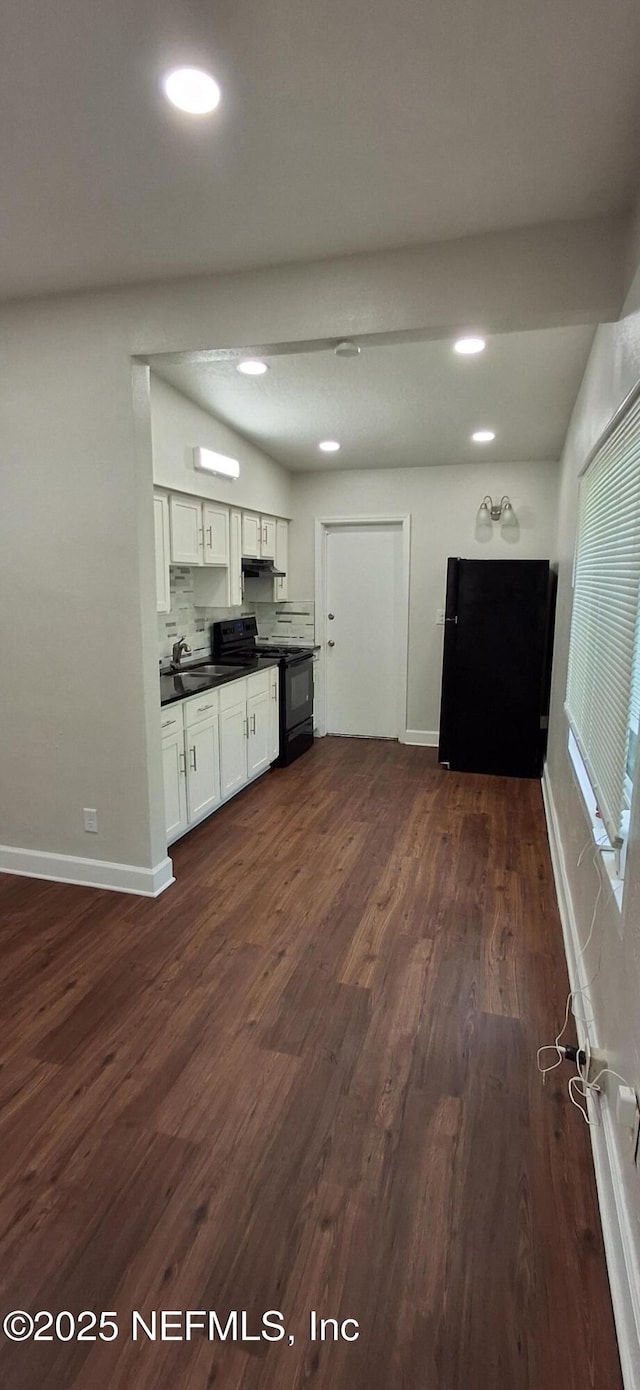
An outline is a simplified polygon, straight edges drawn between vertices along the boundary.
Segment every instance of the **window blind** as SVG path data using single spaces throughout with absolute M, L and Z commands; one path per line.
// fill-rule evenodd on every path
M 636 401 L 599 450 L 582 479 L 580 490 L 566 703 L 566 711 L 588 773 L 610 840 L 619 844 L 624 800 L 634 651 L 640 580 L 640 400 Z

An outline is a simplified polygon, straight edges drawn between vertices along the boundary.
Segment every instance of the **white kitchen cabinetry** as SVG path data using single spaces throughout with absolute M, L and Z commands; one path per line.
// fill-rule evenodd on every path
M 242 569 L 241 561 L 242 555 L 242 515 L 239 511 L 231 510 L 229 520 L 229 595 L 228 602 L 230 607 L 241 606 L 243 600 Z
M 204 563 L 219 566 L 229 566 L 229 512 L 227 508 L 206 502 L 202 506 Z
M 288 558 L 288 522 L 281 520 L 277 520 L 276 525 L 275 550 L 275 564 L 276 568 L 284 571 L 284 578 L 275 578 L 274 583 L 274 600 L 278 602 L 287 598 L 288 589 L 287 580 Z
M 170 843 L 184 833 L 188 826 L 196 823 L 218 806 L 221 800 L 220 785 L 220 766 L 218 692 L 214 691 L 163 707 L 161 721 L 167 842 Z
M 256 693 L 249 695 L 247 702 L 247 719 L 248 725 L 247 748 L 247 775 L 249 780 L 270 766 L 270 691 L 268 678 L 266 688 L 262 688 Z
M 229 567 L 229 509 L 221 505 L 190 497 L 171 495 L 169 499 L 170 527 L 170 563 L 192 566 Z
M 275 761 L 279 754 L 279 668 L 271 668 L 269 674 L 269 763 Z
M 235 692 L 236 697 L 235 702 L 220 710 L 220 752 L 221 774 L 221 793 L 224 800 L 243 787 L 247 780 L 247 722 L 246 695 Z
M 278 701 L 279 697 L 278 668 L 270 668 L 226 684 L 216 689 L 164 707 L 162 711 L 163 755 L 167 836 L 168 844 L 178 838 L 189 826 L 197 823 L 268 768 L 279 753 Z
M 175 564 L 194 565 L 202 565 L 202 504 L 198 499 L 171 495 L 169 499 L 171 543 L 171 562 Z
M 220 781 L 219 717 L 217 713 L 212 717 L 186 730 L 188 821 L 193 823 L 215 808 L 221 801 Z
M 182 708 L 178 705 L 167 707 L 162 711 L 162 751 L 165 807 L 165 824 L 168 844 L 178 837 L 188 828 L 186 780 L 186 757 L 185 753 Z
M 261 558 L 261 520 L 259 516 L 247 513 L 242 513 L 242 555 L 249 558 Z
M 159 494 L 154 494 L 153 502 L 154 510 L 155 559 L 157 605 L 157 613 L 168 613 L 170 609 L 170 577 L 169 566 L 170 546 L 168 501 L 166 496 Z
M 276 552 L 276 520 L 272 517 L 261 517 L 260 521 L 261 549 L 260 553 L 262 558 L 269 558 L 275 560 Z
M 255 515 L 251 513 L 242 513 L 242 555 L 247 558 L 259 558 L 276 560 L 276 519 L 272 517 Z

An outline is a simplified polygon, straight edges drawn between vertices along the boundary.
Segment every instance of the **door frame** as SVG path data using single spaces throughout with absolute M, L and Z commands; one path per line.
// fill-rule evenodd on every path
M 356 525 L 400 526 L 402 551 L 400 604 L 401 622 L 399 636 L 398 741 L 406 743 L 407 725 L 408 636 L 409 626 L 410 553 L 411 515 L 386 513 L 363 515 L 316 517 L 314 524 L 316 641 L 321 646 L 321 676 L 316 702 L 316 736 L 326 736 L 326 610 L 327 538 L 329 528 Z

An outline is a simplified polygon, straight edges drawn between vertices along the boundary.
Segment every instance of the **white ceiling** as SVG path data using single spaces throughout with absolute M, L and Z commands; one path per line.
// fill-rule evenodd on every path
M 170 0 L 3 0 L 0 54 L 0 182 L 3 190 L 0 226 L 0 294 L 17 294 L 266 264 L 448 238 L 487 230 L 626 210 L 635 190 L 640 122 L 640 4 L 633 0 L 427 0 L 307 0 Z M 173 111 L 159 94 L 161 72 L 180 62 L 206 64 L 222 84 L 223 100 L 215 115 L 197 121 Z
M 449 341 L 368 343 L 364 338 L 358 358 L 338 358 L 331 343 L 322 350 L 269 356 L 270 368 L 264 377 L 247 377 L 238 373 L 232 360 L 170 365 L 156 360 L 154 370 L 192 400 L 225 421 L 290 470 L 397 468 L 473 462 L 546 461 L 558 459 L 594 335 L 594 327 L 583 326 L 505 334 L 489 338 L 485 352 L 475 357 L 459 357 Z M 470 434 L 481 427 L 496 430 L 495 442 L 481 446 L 471 443 Z M 329 456 L 317 450 L 320 439 L 335 438 L 342 444 L 340 452 Z

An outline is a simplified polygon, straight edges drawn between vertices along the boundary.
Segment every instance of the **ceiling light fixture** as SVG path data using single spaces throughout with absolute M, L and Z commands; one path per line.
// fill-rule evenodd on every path
M 319 443 L 319 449 L 324 452 L 331 453 L 338 451 L 341 448 L 340 443 L 334 440 L 326 440 Z
M 495 438 L 495 432 L 485 429 L 475 431 L 472 435 L 472 441 L 478 443 L 487 443 L 493 441 Z
M 474 355 L 483 351 L 486 346 L 486 342 L 483 338 L 470 336 L 461 338 L 454 343 L 454 350 L 461 355 Z
M 500 501 L 494 503 L 490 495 L 485 495 L 478 511 L 477 518 L 478 526 L 490 529 L 491 521 L 501 521 L 503 527 L 517 527 L 517 519 L 511 501 L 507 495 L 503 495 Z
M 358 356 L 361 351 L 360 346 L 351 340 L 344 340 L 335 346 L 335 355 L 344 358 L 350 358 Z
M 194 451 L 194 468 L 199 471 L 223 476 L 235 480 L 239 477 L 240 467 L 238 460 L 220 454 L 207 448 L 197 447 Z
M 245 359 L 237 364 L 237 371 L 243 374 L 251 376 L 259 376 L 265 374 L 268 370 L 268 365 L 264 362 L 257 359 Z
M 200 69 L 184 67 L 172 70 L 165 75 L 162 82 L 164 92 L 168 100 L 179 109 L 190 114 L 199 115 L 208 114 L 218 106 L 221 95 L 219 84 L 206 72 Z

